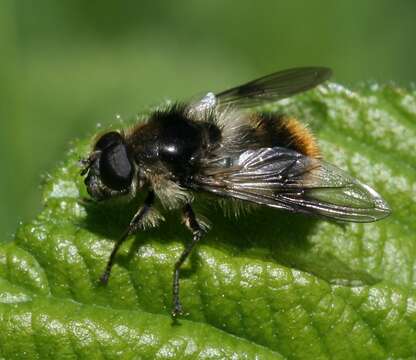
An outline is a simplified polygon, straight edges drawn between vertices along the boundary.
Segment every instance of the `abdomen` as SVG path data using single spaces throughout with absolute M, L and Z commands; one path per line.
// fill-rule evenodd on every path
M 261 146 L 259 147 L 285 147 L 296 151 L 304 155 L 312 157 L 319 157 L 320 155 L 319 148 L 313 135 L 309 129 L 295 118 L 286 116 L 267 113 L 253 114 L 250 121 L 253 131 L 253 135 Z

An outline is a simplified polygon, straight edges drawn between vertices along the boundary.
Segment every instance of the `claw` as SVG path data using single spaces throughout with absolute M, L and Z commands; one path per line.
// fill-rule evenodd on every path
M 99 280 L 102 285 L 107 285 L 109 278 L 110 273 L 107 271 L 105 271 L 102 275 Z
M 171 314 L 173 319 L 175 319 L 184 314 L 183 313 L 182 307 L 180 303 L 176 303 L 173 308 Z

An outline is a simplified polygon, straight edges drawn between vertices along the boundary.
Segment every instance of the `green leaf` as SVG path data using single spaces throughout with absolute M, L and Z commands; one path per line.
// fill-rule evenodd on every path
M 76 161 L 89 152 L 89 140 L 75 143 L 65 161 L 44 181 L 43 210 L 36 219 L 20 227 L 14 241 L 0 247 L 0 359 L 125 358 L 296 359 L 366 359 L 413 358 L 416 354 L 416 238 L 416 171 L 416 93 L 389 86 L 367 86 L 354 93 L 334 83 L 269 108 L 299 117 L 314 130 L 325 158 L 376 189 L 389 203 L 394 213 L 387 219 L 373 224 L 341 224 L 264 208 L 239 218 L 225 218 L 214 204 L 201 204 L 198 212 L 212 220 L 213 228 L 187 262 L 181 280 L 181 296 L 186 315 L 175 324 L 170 319 L 172 271 L 174 263 L 190 236 L 180 223 L 179 212 L 166 214 L 166 221 L 159 228 L 138 234 L 123 245 L 108 285 L 102 287 L 97 281 L 103 270 L 113 244 L 129 221 L 140 199 L 128 205 L 116 202 L 86 206 L 79 201 L 86 193 Z

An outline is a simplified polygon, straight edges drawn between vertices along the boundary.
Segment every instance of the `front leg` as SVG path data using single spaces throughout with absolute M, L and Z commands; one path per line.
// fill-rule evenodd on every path
M 179 258 L 176 262 L 174 267 L 173 282 L 173 304 L 172 315 L 175 319 L 177 316 L 182 314 L 182 307 L 180 302 L 179 293 L 179 281 L 180 269 L 181 267 L 192 251 L 194 247 L 199 241 L 201 239 L 205 232 L 197 220 L 194 212 L 190 204 L 188 204 L 183 208 L 184 222 L 187 227 L 192 233 L 193 237 L 191 243 L 189 243 L 182 253 Z
M 100 278 L 100 282 L 103 284 L 107 284 L 112 268 L 114 264 L 115 257 L 120 246 L 127 238 L 129 236 L 136 232 L 140 227 L 145 217 L 148 213 L 152 206 L 154 202 L 155 196 L 153 191 L 149 191 L 149 192 L 142 207 L 138 210 L 130 222 L 127 228 L 122 235 L 115 244 L 111 253 L 104 272 Z

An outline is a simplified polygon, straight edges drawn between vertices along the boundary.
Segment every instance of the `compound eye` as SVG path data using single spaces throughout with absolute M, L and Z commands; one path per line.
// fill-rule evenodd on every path
M 122 142 L 122 137 L 119 133 L 115 131 L 111 131 L 104 134 L 100 137 L 94 146 L 95 150 L 103 150 L 109 147 L 114 145 L 121 144 Z
M 126 146 L 123 144 L 119 144 L 108 148 L 103 151 L 100 158 L 100 173 L 103 183 L 110 188 L 114 190 L 123 190 L 128 188 L 131 184 L 133 173 L 133 168 L 127 154 Z

